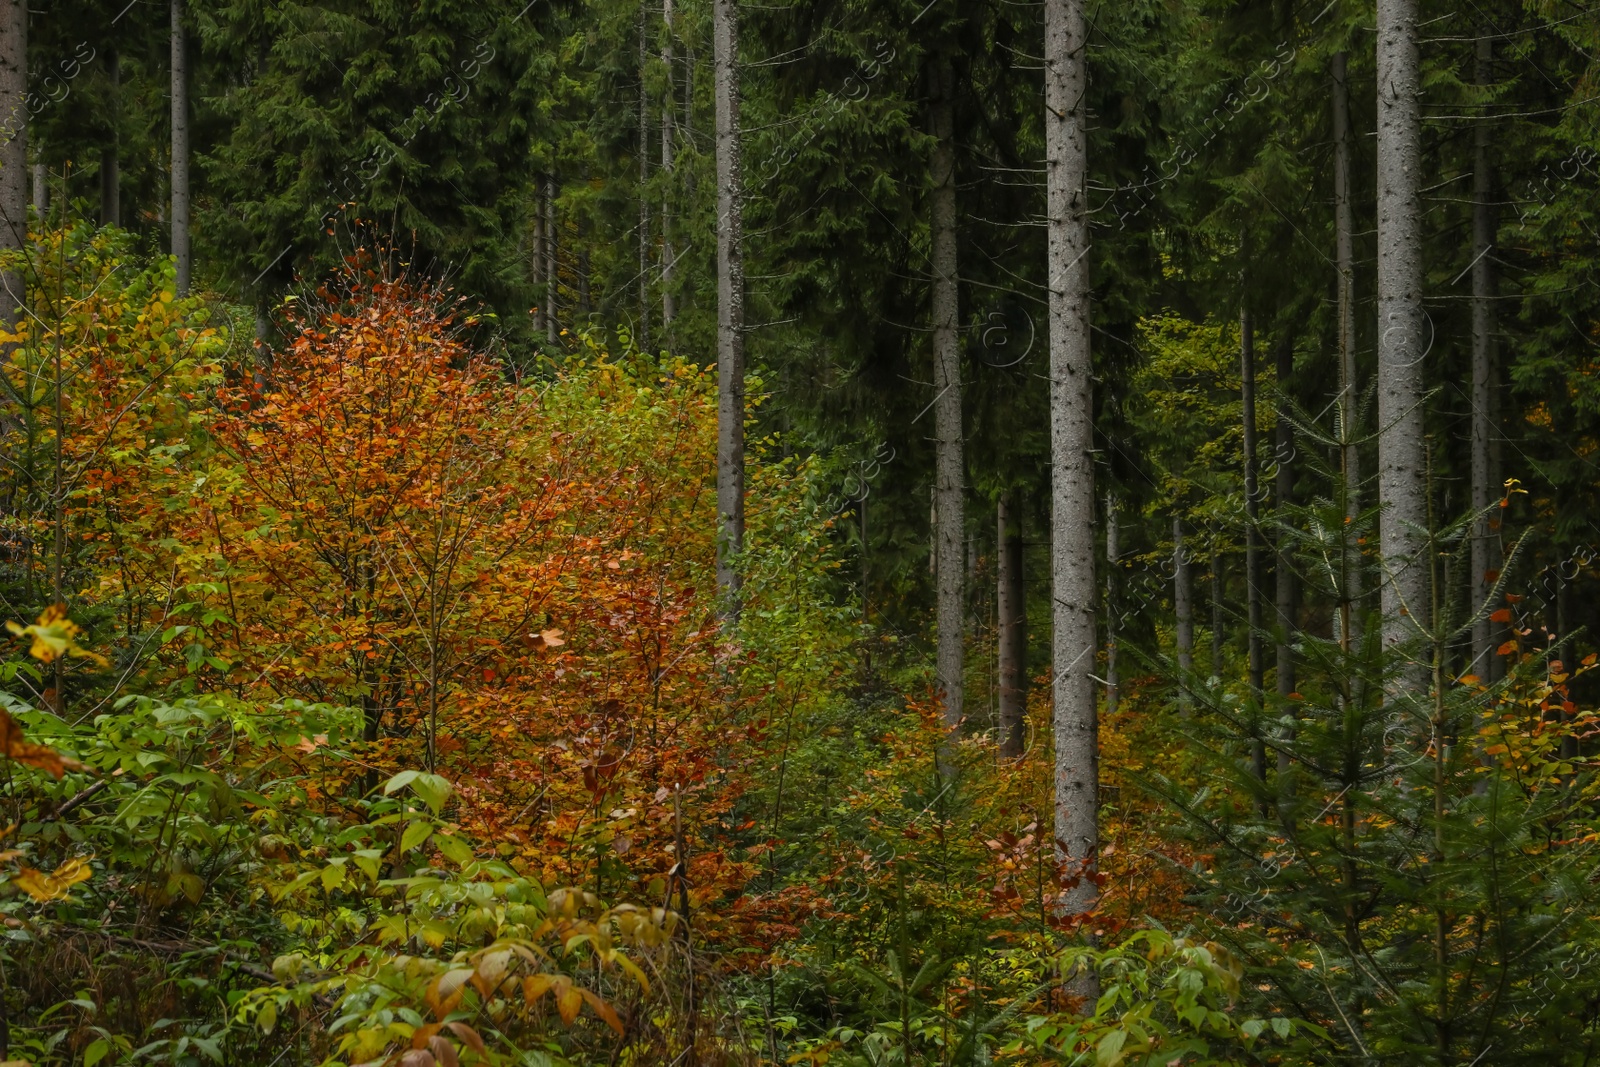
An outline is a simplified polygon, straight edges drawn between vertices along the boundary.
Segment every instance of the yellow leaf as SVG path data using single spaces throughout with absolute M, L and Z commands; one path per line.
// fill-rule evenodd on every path
M 26 866 L 20 867 L 19 873 L 12 878 L 12 883 L 36 901 L 43 902 L 64 898 L 73 886 L 90 878 L 92 874 L 87 858 L 75 857 L 68 860 L 49 875 Z
M 44 610 L 35 624 L 25 627 L 13 622 L 6 622 L 7 629 L 14 635 L 31 637 L 30 655 L 46 664 L 64 655 L 79 658 L 88 658 L 104 668 L 110 664 L 103 656 L 80 647 L 75 639 L 82 630 L 67 617 L 66 608 L 61 604 L 56 604 Z

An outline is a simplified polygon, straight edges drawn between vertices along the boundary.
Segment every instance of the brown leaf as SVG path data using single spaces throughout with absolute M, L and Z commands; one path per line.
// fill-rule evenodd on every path
M 487 1048 L 482 1038 L 474 1028 L 462 1022 L 452 1022 L 447 1025 L 459 1038 L 481 1056 L 488 1057 Z
M 435 1036 L 429 1039 L 428 1045 L 440 1067 L 458 1067 L 459 1061 L 454 1047 L 445 1039 L 439 1036 Z
M 406 1052 L 401 1058 L 399 1067 L 435 1067 L 435 1059 L 430 1051 L 414 1049 Z

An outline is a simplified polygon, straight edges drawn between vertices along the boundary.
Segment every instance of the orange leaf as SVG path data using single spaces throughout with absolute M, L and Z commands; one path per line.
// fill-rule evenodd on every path
M 38 768 L 60 780 L 66 770 L 82 770 L 82 765 L 72 758 L 63 756 L 48 746 L 34 744 L 24 741 L 19 725 L 4 710 L 0 708 L 0 752 L 14 761 Z
M 1514 641 L 1507 641 L 1498 647 L 1497 654 L 1501 656 L 1515 654 L 1517 650 L 1517 643 Z
M 558 1010 L 564 1023 L 569 1026 L 573 1023 L 581 1009 L 583 998 L 579 990 L 569 984 L 557 994 L 556 1001 Z
M 1502 608 L 1491 613 L 1488 621 L 1500 623 L 1508 623 L 1512 621 L 1512 611 L 1508 608 Z
M 464 996 L 464 984 L 476 973 L 470 969 L 453 969 L 438 977 L 427 987 L 425 998 L 429 1006 L 437 1016 L 445 1016 L 456 1007 Z
M 624 1028 L 615 1011 L 602 998 L 587 990 L 581 990 L 582 995 L 596 1015 L 604 1021 L 620 1036 L 624 1034 Z

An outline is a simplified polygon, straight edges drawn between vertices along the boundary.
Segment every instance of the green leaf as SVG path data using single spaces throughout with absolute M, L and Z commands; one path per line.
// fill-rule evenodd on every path
M 371 879 L 375 881 L 379 875 L 383 850 L 379 849 L 362 849 L 353 853 L 351 857 L 357 867 Z
M 452 789 L 448 780 L 437 774 L 419 774 L 411 784 L 413 791 L 437 814 L 441 813 L 445 802 Z
M 1292 1030 L 1292 1025 L 1288 1019 L 1283 1017 L 1275 1017 L 1271 1019 L 1271 1026 L 1275 1033 L 1281 1038 L 1286 1039 L 1290 1037 Z
M 263 1005 L 258 1014 L 257 1020 L 263 1032 L 269 1034 L 273 1031 L 277 1020 L 278 1009 L 275 1002 L 268 1000 Z
M 434 833 L 434 826 L 428 821 L 419 819 L 411 822 L 406 828 L 401 839 L 401 852 L 409 852 L 422 844 Z
M 1126 1031 L 1118 1029 L 1109 1032 L 1103 1036 L 1096 1046 L 1096 1067 L 1117 1067 L 1123 1058 L 1122 1049 L 1127 1039 L 1128 1035 Z
M 472 848 L 463 839 L 451 835 L 439 834 L 432 839 L 435 847 L 445 856 L 457 865 L 465 866 L 476 858 Z
M 414 781 L 422 772 L 411 770 L 400 772 L 391 777 L 386 783 L 383 790 L 386 795 L 391 795 Z
M 109 1054 L 112 1047 L 110 1041 L 106 1038 L 99 1038 L 86 1047 L 83 1054 L 83 1067 L 93 1067 Z

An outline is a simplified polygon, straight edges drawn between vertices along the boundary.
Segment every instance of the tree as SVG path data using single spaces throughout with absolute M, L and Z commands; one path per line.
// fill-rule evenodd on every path
M 1498 537 L 1497 524 L 1489 510 L 1502 492 L 1494 482 L 1493 441 L 1498 434 L 1494 418 L 1497 371 L 1494 304 L 1495 290 L 1492 255 L 1496 242 L 1495 179 L 1491 153 L 1493 128 L 1486 117 L 1474 125 L 1473 158 L 1474 179 L 1472 288 L 1470 496 L 1474 517 L 1470 563 L 1471 586 L 1475 605 L 1487 605 L 1496 582 L 1494 555 Z M 1492 681 L 1499 663 L 1490 612 L 1482 611 L 1475 616 L 1472 638 L 1472 672 Z M 1478 41 L 1475 75 L 1479 85 L 1488 85 L 1493 75 L 1493 41 L 1486 36 Z
M 1337 51 L 1331 60 L 1335 245 L 1337 278 L 1336 336 L 1339 359 L 1338 429 L 1339 455 L 1342 477 L 1339 489 L 1345 502 L 1345 519 L 1353 522 L 1359 513 L 1360 458 L 1357 446 L 1358 411 L 1362 393 L 1356 369 L 1353 214 L 1351 200 L 1351 138 L 1347 51 Z M 1341 638 L 1348 649 L 1359 623 L 1360 570 L 1353 557 L 1341 559 L 1343 579 L 1340 589 L 1339 620 Z
M 1384 640 L 1390 648 L 1404 648 L 1429 628 L 1428 573 L 1423 556 L 1428 517 L 1424 428 L 1424 361 L 1432 345 L 1422 304 L 1423 274 L 1422 250 L 1420 66 L 1416 0 L 1378 0 L 1377 13 L 1378 444 L 1379 456 L 1380 553 L 1383 563 L 1381 599 Z M 1419 666 L 1413 666 L 1396 679 L 1396 692 L 1417 695 L 1426 686 Z
M 999 679 L 998 720 L 1001 754 L 1013 758 L 1023 755 L 1027 688 L 1027 624 L 1023 542 L 1019 511 L 1016 507 L 1013 494 L 1009 491 L 1001 494 L 997 506 L 998 585 L 997 612 L 999 617 L 998 666 Z
M 1264 578 L 1261 540 L 1260 489 L 1258 482 L 1254 336 L 1251 315 L 1245 309 L 1240 316 L 1241 405 L 1243 441 L 1242 459 L 1246 546 L 1247 657 L 1250 698 L 1258 720 L 1257 735 L 1251 743 L 1252 765 L 1257 778 L 1264 781 L 1266 777 L 1266 750 L 1264 741 L 1259 735 L 1264 683 L 1263 614 Z
M 930 227 L 932 272 L 931 304 L 936 452 L 933 510 L 934 516 L 936 594 L 937 676 L 945 724 L 956 728 L 963 716 L 966 595 L 965 478 L 961 351 L 958 332 L 959 312 L 954 115 L 955 77 L 949 56 L 941 52 L 932 57 L 929 71 L 931 124 L 935 145 L 930 164 Z
M 171 151 L 170 170 L 171 192 L 171 251 L 177 262 L 176 284 L 179 295 L 188 295 L 191 275 L 190 226 L 190 134 L 187 54 L 185 20 L 185 0 L 171 0 Z
M 1098 728 L 1094 674 L 1097 644 L 1095 571 L 1092 364 L 1090 346 L 1089 238 L 1087 193 L 1087 53 L 1086 24 L 1081 0 L 1045 0 L 1044 100 L 1046 149 L 1052 481 L 1051 537 L 1055 764 L 1056 849 L 1071 882 L 1059 905 L 1069 915 L 1090 911 L 1098 896 Z
M 740 131 L 739 16 L 737 0 L 714 0 L 714 45 L 716 130 L 718 327 L 717 340 L 719 395 L 718 470 L 717 484 L 719 541 L 718 586 L 727 600 L 725 609 L 736 616 L 739 581 L 734 562 L 744 543 L 744 432 L 745 402 L 744 277 L 742 243 L 742 177 Z
M 0 0 L 0 251 L 21 249 L 27 237 L 27 138 L 29 115 L 27 75 L 28 10 L 26 0 Z M 0 274 L 0 285 L 5 291 L 5 305 L 0 308 L 0 314 L 8 324 L 17 322 L 17 308 L 25 302 L 24 282 L 19 272 L 8 270 Z

